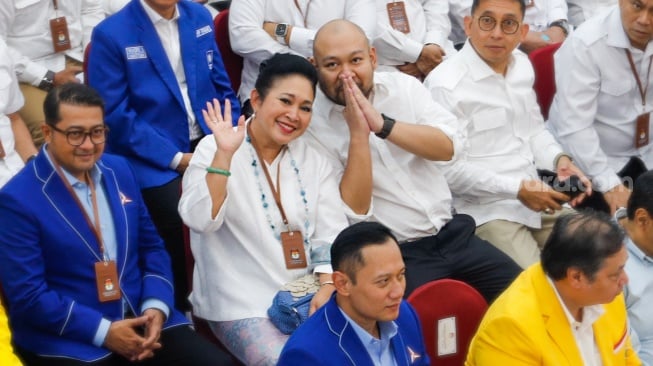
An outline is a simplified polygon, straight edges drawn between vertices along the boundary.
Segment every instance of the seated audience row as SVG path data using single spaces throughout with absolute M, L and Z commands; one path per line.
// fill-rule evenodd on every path
M 231 129 L 241 112 L 215 45 L 210 16 L 191 1 L 161 5 L 155 0 L 135 0 L 94 29 L 89 78 L 106 102 L 106 129 L 102 101 L 92 90 L 71 83 L 50 93 L 44 111 L 49 118 L 43 129 L 47 144 L 33 164 L 2 190 L 0 237 L 0 277 L 9 296 L 10 314 L 18 353 L 31 364 L 54 364 L 57 354 L 107 365 L 152 357 L 163 360 L 192 338 L 181 325 L 161 331 L 163 324 L 184 324 L 174 308 L 187 309 L 180 212 L 191 229 L 191 242 L 196 261 L 192 302 L 198 315 L 211 321 L 212 330 L 234 355 L 247 364 L 275 364 L 286 339 L 269 321 L 265 312 L 279 286 L 309 272 L 319 274 L 321 289 L 313 298 L 311 313 L 334 296 L 321 315 L 347 303 L 347 275 L 354 286 L 356 275 L 339 267 L 332 276 L 328 253 L 331 240 L 349 222 L 375 220 L 390 228 L 397 237 L 406 272 L 389 296 L 396 299 L 429 281 L 449 276 L 474 285 L 490 303 L 521 271 L 535 262 L 556 218 L 570 213 L 560 205 L 567 201 L 574 207 L 605 187 L 585 159 L 594 157 L 560 137 L 561 126 L 552 121 L 551 133 L 545 128 L 532 90 L 533 72 L 523 53 L 514 49 L 530 36 L 524 20 L 530 8 L 521 0 L 474 0 L 464 23 L 468 39 L 461 52 L 444 60 L 428 52 L 429 62 L 420 61 L 421 53 L 442 47 L 425 43 L 413 66 L 421 73 L 376 73 L 378 56 L 366 31 L 339 16 L 323 20 L 319 31 L 303 31 L 302 24 L 265 23 L 257 28 L 278 43 L 292 44 L 291 35 L 303 36 L 314 67 L 300 56 L 277 55 L 262 63 L 248 100 L 255 116 Z M 562 47 L 558 59 L 576 60 L 564 55 L 577 36 L 582 42 L 597 23 L 608 20 L 624 43 L 623 69 L 611 68 L 629 87 L 625 101 L 641 94 L 641 113 L 619 108 L 615 116 L 635 125 L 630 132 L 636 148 L 620 156 L 649 158 L 647 93 L 639 79 L 646 71 L 646 50 L 652 34 L 639 31 L 643 9 L 625 1 L 581 26 Z M 552 189 L 538 175 L 536 168 L 552 170 L 560 182 L 577 176 L 584 193 L 575 198 Z M 574 108 L 562 95 L 577 86 L 578 95 L 591 95 L 587 88 L 605 82 L 593 72 L 604 65 L 591 59 L 594 85 L 582 81 L 559 89 L 560 116 Z M 604 195 L 612 213 L 628 199 L 629 188 L 619 183 Z M 606 139 L 592 135 L 592 120 L 580 131 L 596 152 L 606 147 Z M 172 255 L 176 298 L 171 301 L 169 258 L 161 246 L 160 233 Z M 352 319 L 377 339 L 383 336 L 380 323 L 363 321 Z M 122 160 L 101 155 L 106 142 L 107 148 L 127 158 L 137 174 L 133 177 Z M 610 92 L 606 98 L 593 94 L 598 116 L 613 101 Z M 206 343 L 197 344 L 207 351 L 190 357 L 226 358 Z M 66 252 L 79 253 L 51 265 L 63 244 L 58 238 L 67 238 Z M 41 192 L 45 195 L 28 203 L 18 200 L 28 189 Z M 82 266 L 71 272 L 69 260 L 95 262 L 95 270 Z M 245 276 L 257 295 L 232 286 Z M 126 222 L 129 240 L 123 241 L 115 230 Z M 138 206 L 121 217 L 111 207 Z M 81 289 L 95 280 L 99 297 Z M 48 189 L 41 176 L 52 176 L 55 188 Z M 304 254 L 298 262 L 281 249 Z M 86 279 L 71 287 L 70 275 Z M 310 1 L 304 10 L 296 3 L 306 22 Z M 574 225 L 574 219 L 566 217 L 559 225 Z M 66 223 L 48 228 L 54 217 Z M 49 240 L 40 240 L 39 230 L 46 230 Z M 591 180 L 571 161 L 574 156 Z M 70 235 L 77 235 L 80 246 L 70 243 Z M 609 45 L 600 51 L 614 59 Z M 133 332 L 141 324 L 146 330 L 144 335 Z M 179 194 L 185 168 L 182 201 Z M 593 284 L 592 272 L 583 272 Z M 144 263 L 135 258 L 154 258 Z

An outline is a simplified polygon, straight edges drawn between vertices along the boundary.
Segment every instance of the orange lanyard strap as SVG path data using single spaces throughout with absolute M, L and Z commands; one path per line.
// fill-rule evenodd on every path
M 102 260 L 108 261 L 108 257 L 105 250 L 101 229 L 100 219 L 95 186 L 88 172 L 85 174 L 91 193 L 91 200 L 95 219 L 95 223 L 93 223 L 81 202 L 58 164 L 53 159 L 52 161 L 57 172 L 65 186 L 83 214 L 86 222 L 93 232 L 98 242 Z

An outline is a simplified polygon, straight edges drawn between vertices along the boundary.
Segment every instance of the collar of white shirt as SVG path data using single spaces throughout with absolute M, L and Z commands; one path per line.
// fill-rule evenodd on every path
M 169 20 L 164 18 L 157 12 L 144 1 L 146 0 L 140 0 L 141 4 L 143 7 L 148 17 L 152 22 L 154 24 L 155 24 L 160 21 L 176 21 L 179 17 L 179 10 L 177 5 L 175 5 L 175 11 L 173 17 Z
M 468 39 L 461 51 L 461 59 L 465 61 L 469 67 L 469 71 L 473 81 L 478 81 L 490 77 L 494 77 L 498 74 L 480 57 L 469 39 Z M 511 70 L 514 65 L 515 57 L 511 54 L 506 74 Z M 520 51 L 512 51 L 515 52 L 522 52 Z

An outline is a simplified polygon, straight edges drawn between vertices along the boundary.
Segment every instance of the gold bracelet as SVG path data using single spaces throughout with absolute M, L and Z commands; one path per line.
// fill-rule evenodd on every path
M 321 283 L 320 282 L 320 287 L 321 287 L 328 284 L 333 285 L 334 285 L 334 281 L 325 281 Z

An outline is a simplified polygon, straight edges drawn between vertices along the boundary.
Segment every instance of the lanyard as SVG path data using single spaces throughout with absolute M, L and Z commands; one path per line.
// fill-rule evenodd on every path
M 626 49 L 626 52 L 632 72 L 636 80 L 637 84 L 640 94 L 643 108 L 646 103 L 646 95 L 649 84 L 649 79 L 651 68 L 651 64 L 653 60 L 653 56 L 650 57 L 649 62 L 646 80 L 646 87 L 644 88 L 641 81 L 633 60 L 632 54 L 631 54 L 630 50 Z
M 298 2 L 298 0 L 294 0 L 294 3 L 296 7 L 302 16 L 303 18 L 304 28 L 307 28 L 307 19 L 309 11 L 311 0 L 308 0 L 306 7 L 306 13 L 302 12 L 301 8 Z M 55 1 L 57 0 L 53 0 Z
M 102 260 L 107 261 L 109 259 L 104 247 L 101 229 L 100 219 L 95 185 L 88 172 L 84 173 L 88 183 L 91 192 L 91 198 L 95 223 L 93 224 L 88 214 L 84 208 L 77 195 L 74 191 L 68 180 L 65 176 L 58 163 L 53 159 L 51 159 L 59 176 L 72 197 L 82 212 L 86 222 L 93 232 L 98 242 Z
M 281 173 L 280 166 L 280 160 L 277 175 L 276 184 L 277 190 L 273 185 L 267 166 L 261 155 L 260 151 L 257 147 L 256 142 L 252 134 L 251 135 L 251 130 L 248 123 L 248 128 L 250 131 L 248 131 L 248 135 L 255 150 L 260 163 L 261 168 L 265 175 L 271 191 L 274 197 L 277 206 L 279 210 L 283 220 L 284 225 L 290 230 L 285 212 L 281 203 L 280 196 L 280 184 L 279 177 Z

